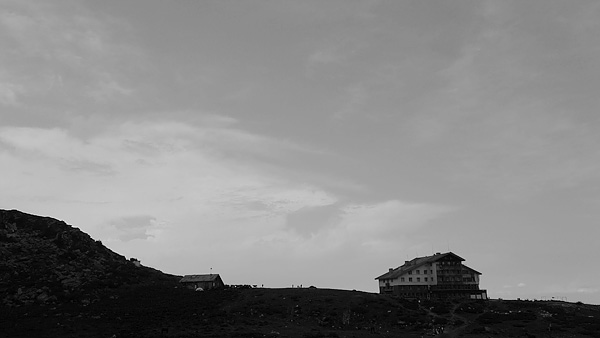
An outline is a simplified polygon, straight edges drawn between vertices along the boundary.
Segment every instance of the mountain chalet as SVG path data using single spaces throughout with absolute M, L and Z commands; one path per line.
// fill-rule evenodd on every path
M 405 298 L 426 299 L 443 299 L 454 298 L 487 299 L 487 291 L 479 289 L 479 282 L 481 273 L 463 264 L 464 259 L 450 251 L 446 253 L 437 253 L 431 256 L 418 257 L 406 262 L 401 266 L 396 268 L 390 268 L 388 272 L 376 278 L 379 282 L 379 289 L 381 294 L 394 294 Z

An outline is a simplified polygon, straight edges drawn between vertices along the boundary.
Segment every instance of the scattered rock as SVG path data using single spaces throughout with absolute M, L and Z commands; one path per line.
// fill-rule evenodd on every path
M 65 300 L 76 296 L 91 295 L 93 299 L 104 289 L 117 287 L 121 285 L 138 283 L 149 278 L 168 278 L 169 276 L 148 267 L 135 267 L 123 256 L 112 251 L 79 229 L 53 218 L 31 215 L 15 210 L 0 210 L 0 294 L 9 296 L 0 299 L 1 304 L 12 306 L 37 302 L 44 303 Z

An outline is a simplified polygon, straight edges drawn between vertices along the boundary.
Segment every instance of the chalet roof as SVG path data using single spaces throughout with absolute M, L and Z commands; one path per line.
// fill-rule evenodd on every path
M 467 266 L 463 264 L 463 267 L 477 274 L 481 275 L 483 273 L 478 272 L 478 271 Z
M 440 260 L 444 259 L 448 257 L 452 257 L 461 261 L 465 261 L 463 258 L 451 252 L 445 253 L 437 253 L 434 255 L 414 258 L 413 260 L 407 262 L 401 266 L 390 271 L 374 279 L 392 279 L 397 277 L 422 266 L 426 264 L 436 262 Z M 477 273 L 478 272 L 470 268 L 468 268 Z
M 219 274 L 200 274 L 198 275 L 185 275 L 180 281 L 180 283 L 193 282 L 209 282 L 214 281 L 220 278 Z

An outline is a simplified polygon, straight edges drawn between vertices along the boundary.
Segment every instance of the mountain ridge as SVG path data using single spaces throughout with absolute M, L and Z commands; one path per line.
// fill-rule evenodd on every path
M 80 299 L 94 299 L 102 290 L 128 284 L 136 284 L 155 279 L 166 279 L 175 277 L 147 267 L 138 267 L 121 255 L 107 248 L 99 240 L 95 240 L 86 233 L 77 228 L 57 219 L 29 214 L 16 210 L 0 210 L 0 275 L 0 295 L 4 295 L 0 301 L 3 305 L 12 306 L 35 303 L 44 303 Z

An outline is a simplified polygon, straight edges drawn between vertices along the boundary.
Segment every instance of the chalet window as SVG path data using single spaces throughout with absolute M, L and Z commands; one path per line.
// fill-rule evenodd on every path
M 420 274 L 420 270 L 416 270 L 416 274 Z
M 412 275 L 412 271 L 409 271 L 408 274 L 411 275 Z
M 426 283 L 428 281 L 428 277 L 425 277 L 424 280 Z
M 405 282 L 405 278 L 403 277 L 400 278 L 401 282 Z
M 412 282 L 412 277 L 409 277 L 409 282 Z
M 417 277 L 417 282 L 420 282 L 420 277 Z

